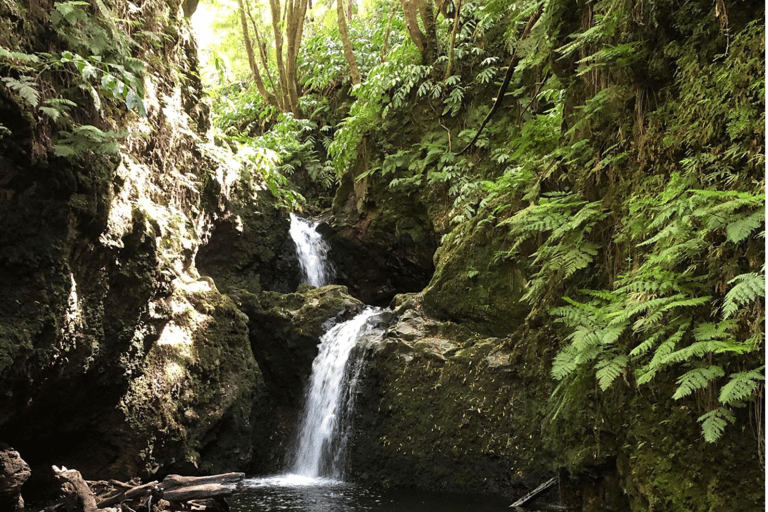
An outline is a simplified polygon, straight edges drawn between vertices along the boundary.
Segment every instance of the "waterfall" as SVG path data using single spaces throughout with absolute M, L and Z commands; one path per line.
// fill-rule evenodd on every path
M 302 273 L 303 281 L 315 287 L 331 284 L 334 277 L 334 271 L 327 259 L 328 245 L 316 230 L 318 222 L 312 222 L 306 219 L 302 219 L 291 213 L 290 218 L 290 235 L 295 243 Z
M 342 479 L 346 445 L 350 431 L 349 417 L 354 403 L 354 388 L 362 367 L 362 351 L 358 351 L 358 360 L 348 361 L 353 349 L 363 337 L 372 333 L 374 328 L 369 320 L 380 310 L 367 308 L 352 319 L 336 325 L 321 338 L 318 355 L 314 361 L 307 393 L 303 420 L 295 448 L 292 472 L 303 477 Z

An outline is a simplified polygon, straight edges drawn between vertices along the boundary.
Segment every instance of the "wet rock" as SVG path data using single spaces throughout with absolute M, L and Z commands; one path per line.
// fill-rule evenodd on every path
M 426 489 L 492 493 L 513 495 L 526 489 L 530 479 L 547 475 L 547 465 L 553 455 L 535 434 L 544 414 L 535 404 L 547 399 L 551 390 L 539 382 L 526 381 L 510 370 L 511 365 L 518 362 L 505 339 L 482 335 L 456 324 L 436 320 L 424 315 L 419 295 L 401 295 L 393 302 L 395 317 L 382 342 L 373 349 L 366 368 L 355 420 L 357 431 L 351 451 L 351 474 L 367 472 L 373 479 L 391 487 L 406 486 Z
M 30 467 L 21 457 L 19 453 L 6 445 L 0 443 L 0 510 L 21 511 L 24 509 L 24 501 L 21 495 L 21 489 L 24 484 L 31 475 Z
M 367 304 L 386 307 L 397 293 L 418 292 L 428 283 L 434 270 L 432 258 L 436 245 L 432 233 L 417 221 L 410 229 L 397 230 L 394 226 L 395 218 L 384 218 L 380 216 L 374 219 L 367 218 L 354 224 L 349 223 L 341 217 L 319 225 L 317 229 L 325 237 L 331 248 L 329 256 L 337 272 L 336 282 L 348 287 L 350 294 Z
M 528 313 L 529 307 L 520 300 L 526 291 L 527 281 L 520 268 L 513 263 L 498 257 L 509 244 L 509 240 L 495 232 L 487 224 L 475 220 L 456 229 L 446 240 L 435 255 L 436 269 L 433 278 L 423 292 L 423 308 L 429 315 L 439 319 L 462 323 L 475 330 L 495 336 L 503 336 L 517 329 Z

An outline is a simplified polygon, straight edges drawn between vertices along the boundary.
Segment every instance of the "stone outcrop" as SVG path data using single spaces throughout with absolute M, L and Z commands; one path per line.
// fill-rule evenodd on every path
M 79 469 L 85 478 L 128 477 L 169 472 L 211 472 L 243 468 L 253 457 L 250 419 L 264 392 L 264 383 L 250 347 L 246 317 L 194 265 L 198 248 L 231 218 L 236 223 L 235 205 L 250 201 L 250 208 L 280 222 L 275 210 L 257 197 L 267 193 L 240 182 L 241 170 L 208 140 L 209 117 L 197 68 L 196 49 L 178 2 L 144 2 L 140 9 L 129 9 L 126 1 L 110 4 L 115 19 L 131 19 L 163 34 L 159 44 L 137 49 L 127 57 L 145 61 L 143 113 L 131 112 L 96 86 L 101 102 L 68 83 L 64 87 L 55 71 L 40 71 L 35 85 L 41 91 L 75 95 L 68 99 L 78 104 L 77 122 L 93 130 L 127 132 L 99 151 L 79 140 L 69 154 L 53 147 L 65 138 L 62 129 L 12 89 L 0 86 L 0 341 L 0 439 L 13 444 L 27 460 L 42 487 L 51 463 Z M 46 33 L 47 52 L 84 51 L 73 38 L 55 36 L 48 5 L 26 10 L 12 0 L 0 3 L 0 47 L 31 55 L 41 47 L 37 38 Z M 108 26 L 89 10 L 87 24 Z M 18 73 L 12 59 L 0 73 Z M 255 262 L 269 267 L 269 257 Z
M 29 478 L 31 474 L 30 467 L 21 457 L 17 451 L 5 445 L 0 444 L 0 510 L 16 512 L 24 509 L 24 502 L 21 492 L 22 487 Z
M 455 323 L 439 321 L 424 315 L 419 296 L 403 295 L 395 299 L 394 321 L 380 344 L 374 345 L 364 375 L 364 388 L 357 400 L 356 435 L 352 452 L 352 474 L 367 475 L 371 481 L 390 486 L 412 486 L 439 491 L 478 492 L 513 495 L 538 479 L 547 480 L 548 462 L 556 455 L 542 445 L 537 427 L 545 417 L 540 405 L 552 390 L 534 377 L 544 368 L 521 370 L 525 355 L 507 339 L 483 336 Z
M 429 281 L 434 270 L 432 259 L 435 247 L 432 235 L 415 222 L 411 230 L 402 231 L 393 223 L 394 219 L 381 219 L 369 217 L 354 224 L 348 224 L 335 218 L 319 224 L 317 230 L 325 237 L 331 248 L 329 256 L 337 272 L 335 282 L 347 286 L 352 295 L 367 304 L 386 307 L 396 294 L 421 291 Z
M 213 223 L 210 236 L 205 244 L 197 252 L 195 263 L 200 272 L 213 278 L 220 290 L 240 289 L 255 293 L 265 290 L 286 293 L 294 292 L 299 285 L 300 275 L 295 246 L 289 235 L 290 222 L 287 213 L 274 207 L 264 193 L 258 195 L 256 203 L 232 204 L 228 215 L 217 218 Z

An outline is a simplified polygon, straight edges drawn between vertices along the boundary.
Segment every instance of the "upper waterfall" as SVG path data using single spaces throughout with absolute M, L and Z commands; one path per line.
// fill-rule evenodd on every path
M 289 232 L 296 246 L 302 274 L 302 281 L 316 287 L 333 283 L 334 271 L 327 258 L 327 254 L 330 248 L 320 234 L 316 230 L 318 223 L 300 218 L 291 213 L 290 217 L 291 223 Z

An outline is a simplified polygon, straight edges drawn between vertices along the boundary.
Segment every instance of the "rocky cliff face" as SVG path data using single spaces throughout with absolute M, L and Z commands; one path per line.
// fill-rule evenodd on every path
M 196 50 L 178 2 L 115 3 L 108 14 L 78 5 L 43 3 L 30 8 L 9 0 L 0 3 L 1 33 L 0 144 L 0 374 L 0 438 L 18 449 L 40 481 L 52 463 L 79 468 L 87 478 L 126 477 L 174 471 L 215 472 L 246 467 L 264 445 L 252 445 L 251 417 L 265 391 L 265 383 L 251 349 L 246 317 L 218 287 L 232 284 L 201 276 L 194 263 L 199 248 L 240 222 L 234 205 L 246 201 L 273 225 L 287 222 L 260 195 L 237 181 L 240 171 L 219 158 L 207 140 L 208 115 L 196 69 Z M 282 287 L 280 271 L 267 269 L 285 250 L 285 240 L 266 241 L 251 253 L 261 258 L 237 270 L 262 273 L 262 287 Z M 113 75 L 97 66 L 105 61 L 122 63 L 127 87 L 139 88 L 131 79 L 138 76 L 146 97 L 139 108 L 135 99 L 104 90 Z M 126 31 L 134 38 L 155 40 L 125 48 L 72 37 L 72 31 L 85 25 L 96 35 Z M 42 106 L 62 105 L 65 99 L 70 110 L 58 112 L 57 122 Z M 124 71 L 139 60 L 145 64 L 143 74 Z M 52 59 L 58 64 L 33 74 L 44 59 Z M 116 28 L 111 17 L 131 20 L 135 23 Z M 79 55 L 93 75 L 80 75 Z M 203 268 L 211 259 L 204 249 L 200 255 Z M 10 85 L 27 81 L 26 90 Z

